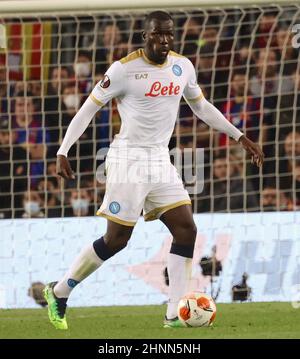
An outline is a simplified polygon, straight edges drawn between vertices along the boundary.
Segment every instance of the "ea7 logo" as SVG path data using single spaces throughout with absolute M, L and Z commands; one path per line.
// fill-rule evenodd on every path
M 297 34 L 292 38 L 292 44 L 293 48 L 294 48 L 298 49 L 300 46 L 300 24 L 295 24 L 292 28 L 292 32 Z
M 145 74 L 140 73 L 142 74 L 135 74 L 135 79 L 139 80 L 140 79 L 147 79 L 148 77 L 148 73 L 143 73 Z

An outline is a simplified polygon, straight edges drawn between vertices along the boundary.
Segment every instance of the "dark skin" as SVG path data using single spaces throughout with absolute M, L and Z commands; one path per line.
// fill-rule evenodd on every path
M 165 62 L 169 51 L 173 49 L 174 33 L 174 24 L 172 20 L 163 21 L 157 20 L 152 20 L 147 25 L 143 34 L 143 38 L 145 42 L 144 47 L 144 52 L 147 58 L 152 62 L 160 65 Z M 172 209 L 164 213 L 160 218 L 170 231 L 173 237 L 173 242 L 180 245 L 193 246 L 196 239 L 196 226 L 193 219 L 193 214 L 190 205 L 182 205 L 182 206 Z M 107 230 L 104 236 L 105 241 L 109 249 L 113 252 L 117 252 L 125 247 L 131 236 L 134 227 L 122 225 L 109 220 L 107 221 Z M 263 165 L 264 155 L 260 147 L 243 135 L 239 140 L 239 142 L 251 158 L 253 163 L 260 167 Z M 57 174 L 67 180 L 76 178 L 67 158 L 62 155 L 57 155 Z
M 143 38 L 145 42 L 144 48 L 144 52 L 148 59 L 154 63 L 158 64 L 162 64 L 166 61 L 169 51 L 173 49 L 174 39 L 174 24 L 172 20 L 164 21 L 153 20 L 148 24 L 146 24 L 146 27 L 142 34 Z

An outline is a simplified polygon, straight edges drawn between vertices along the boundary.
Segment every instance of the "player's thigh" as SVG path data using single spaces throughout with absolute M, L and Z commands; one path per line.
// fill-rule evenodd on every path
M 182 205 L 175 208 L 171 209 L 167 211 L 161 215 L 160 219 L 167 227 L 170 231 L 173 236 L 174 240 L 177 244 L 190 245 L 194 244 L 196 237 L 197 232 L 197 228 L 193 218 L 193 215 L 191 205 Z
M 159 168 L 159 169 L 162 174 L 162 180 L 157 183 L 153 185 L 151 189 L 147 195 L 144 205 L 144 217 L 146 221 L 154 220 L 160 218 L 162 214 L 172 209 L 179 207 L 183 205 L 187 205 L 191 204 L 191 200 L 189 195 L 183 184 L 181 179 L 175 167 L 170 163 L 169 163 Z
M 105 194 L 100 208 L 97 212 L 97 215 L 104 217 L 111 221 L 124 226 L 134 226 L 141 214 L 144 204 L 145 199 L 149 191 L 149 185 L 131 175 L 132 172 L 130 167 L 126 163 L 122 164 L 110 162 L 108 168 Z

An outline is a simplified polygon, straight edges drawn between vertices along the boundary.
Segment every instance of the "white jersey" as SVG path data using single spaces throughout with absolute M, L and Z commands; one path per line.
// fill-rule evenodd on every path
M 163 151 L 168 149 L 168 145 L 173 132 L 178 112 L 180 101 L 183 95 L 189 102 L 196 101 L 203 97 L 202 92 L 197 82 L 194 66 L 187 58 L 174 52 L 170 51 L 164 64 L 160 65 L 151 62 L 145 55 L 143 49 L 139 49 L 119 61 L 114 62 L 105 74 L 104 79 L 95 86 L 90 96 L 93 101 L 100 106 L 104 105 L 113 98 L 116 98 L 118 110 L 121 118 L 121 128 L 111 144 L 110 148 L 120 148 L 124 146 L 138 148 L 149 148 Z
M 175 167 L 171 164 L 168 149 L 168 144 L 174 128 L 181 98 L 183 95 L 195 114 L 211 127 L 225 133 L 238 140 L 242 133 L 236 128 L 211 104 L 203 98 L 202 92 L 197 83 L 194 67 L 188 59 L 171 51 L 168 55 L 164 64 L 160 65 L 152 63 L 146 58 L 143 50 L 139 49 L 121 60 L 116 62 L 109 68 L 102 81 L 97 84 L 91 94 L 74 117 L 69 126 L 57 155 L 66 156 L 71 146 L 79 139 L 98 109 L 112 99 L 116 98 L 122 122 L 120 132 L 113 141 L 106 158 L 106 191 L 101 207 L 97 213 L 111 220 L 124 225 L 134 226 L 143 208 L 146 220 L 158 218 L 164 213 L 170 209 L 191 203 L 189 196 Z

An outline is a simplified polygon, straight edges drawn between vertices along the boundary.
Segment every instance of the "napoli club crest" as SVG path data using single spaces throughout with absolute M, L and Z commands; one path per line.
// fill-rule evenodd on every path
M 182 72 L 182 70 L 180 66 L 176 64 L 174 65 L 173 65 L 172 69 L 173 73 L 177 76 L 181 76 Z
M 111 213 L 116 214 L 120 212 L 120 204 L 118 202 L 114 201 L 115 202 L 111 202 L 109 206 L 109 209 Z

